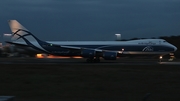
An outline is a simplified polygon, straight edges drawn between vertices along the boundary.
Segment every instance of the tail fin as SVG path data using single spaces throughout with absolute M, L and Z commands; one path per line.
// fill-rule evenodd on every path
M 12 32 L 12 34 L 11 41 L 16 42 L 24 42 L 29 46 L 33 47 L 33 48 L 47 52 L 43 47 L 42 44 L 50 44 L 48 43 L 40 40 L 36 37 L 23 26 L 17 21 L 15 20 L 9 20 L 9 25 Z
M 36 41 L 40 39 L 38 39 L 23 26 L 16 20 L 9 20 L 9 23 L 8 21 L 11 30 L 12 32 L 11 42 L 12 41 L 26 41 L 26 39 L 29 41 L 33 41 L 37 40 Z

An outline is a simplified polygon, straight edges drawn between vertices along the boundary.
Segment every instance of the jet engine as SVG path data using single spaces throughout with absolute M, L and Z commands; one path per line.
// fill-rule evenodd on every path
M 116 60 L 117 58 L 117 53 L 115 52 L 104 52 L 103 54 L 103 58 L 106 60 Z
M 96 51 L 92 50 L 83 49 L 81 52 L 82 57 L 86 58 L 90 58 L 95 56 L 95 52 Z

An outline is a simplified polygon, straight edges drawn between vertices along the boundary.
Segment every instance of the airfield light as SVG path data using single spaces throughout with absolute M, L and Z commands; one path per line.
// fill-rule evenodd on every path
M 3 36 L 3 41 L 10 41 L 11 39 L 12 34 L 8 34 L 4 33 Z
M 161 55 L 159 58 L 160 63 L 161 62 L 163 57 Z
M 4 34 L 4 36 L 12 36 L 12 34 Z
M 121 40 L 121 34 L 115 34 L 116 36 L 116 40 L 119 41 Z

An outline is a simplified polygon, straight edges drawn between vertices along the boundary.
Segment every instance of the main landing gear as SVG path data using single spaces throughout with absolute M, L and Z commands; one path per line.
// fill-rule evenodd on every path
M 96 63 L 99 63 L 100 62 L 100 58 L 98 57 L 94 58 L 87 58 L 86 62 L 89 63 L 94 63 L 92 62 Z

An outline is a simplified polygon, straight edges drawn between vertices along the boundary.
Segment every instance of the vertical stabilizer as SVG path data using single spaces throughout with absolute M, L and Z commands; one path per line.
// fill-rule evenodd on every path
M 12 32 L 12 34 L 11 41 L 15 43 L 17 42 L 24 43 L 28 46 L 33 48 L 39 50 L 46 52 L 48 52 L 43 48 L 42 44 L 44 45 L 49 44 L 49 43 L 40 40 L 36 37 L 29 31 L 17 21 L 15 20 L 9 20 L 9 25 Z
M 9 20 L 9 25 L 11 29 L 11 30 L 14 34 L 17 30 L 21 29 L 29 31 L 25 28 L 25 27 L 20 24 L 17 20 Z
M 9 20 L 9 25 L 12 32 L 12 36 L 11 40 L 14 41 L 23 41 L 21 37 L 22 36 L 26 35 L 26 33 L 27 35 L 29 31 L 16 20 Z

